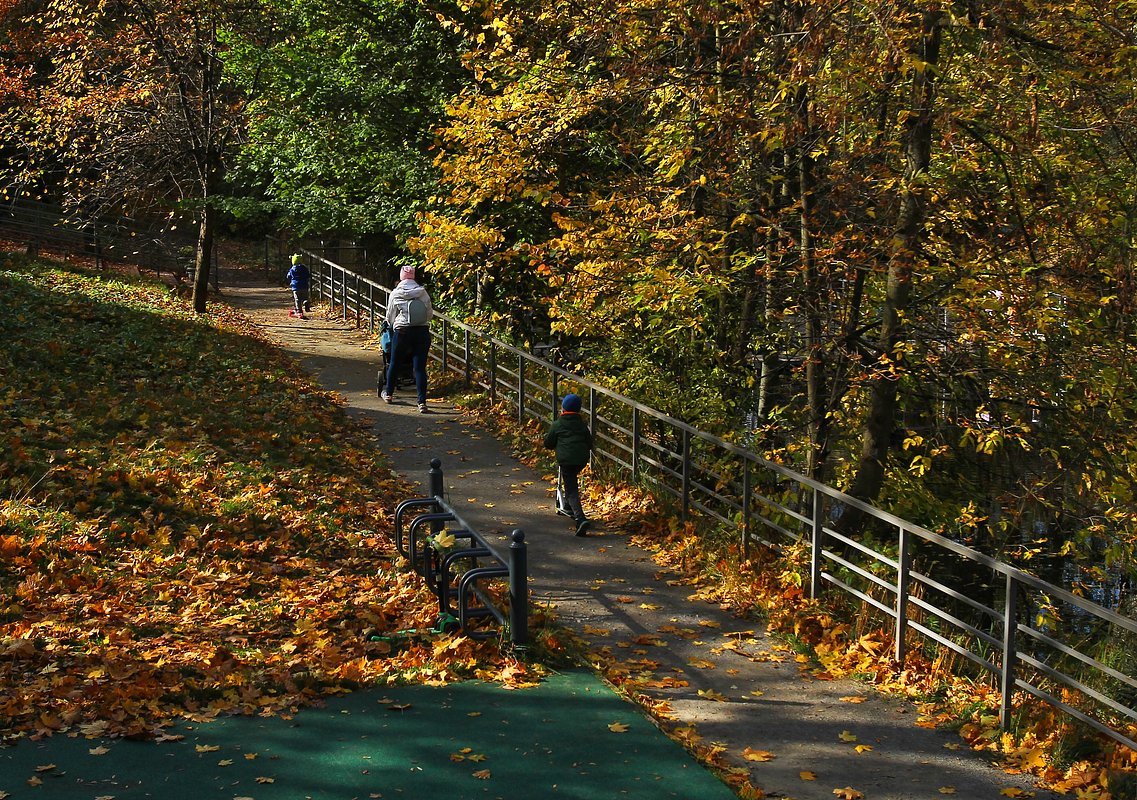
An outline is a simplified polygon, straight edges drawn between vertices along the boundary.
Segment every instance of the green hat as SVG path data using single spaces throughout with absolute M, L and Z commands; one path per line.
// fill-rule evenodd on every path
M 293 264 L 300 264 L 303 258 L 301 254 L 292 254 L 291 259 Z

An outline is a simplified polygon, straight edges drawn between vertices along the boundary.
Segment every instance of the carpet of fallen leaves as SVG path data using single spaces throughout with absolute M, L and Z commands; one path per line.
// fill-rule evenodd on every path
M 319 390 L 245 318 L 216 302 L 201 316 L 161 285 L 60 264 L 37 264 L 12 256 L 0 263 L 0 340 L 0 685 L 0 739 L 67 731 L 151 738 L 175 717 L 203 718 L 230 712 L 272 714 L 316 701 L 322 696 L 363 686 L 476 678 L 521 683 L 538 668 L 504 656 L 496 644 L 428 633 L 438 607 L 418 576 L 399 565 L 390 536 L 392 509 L 410 490 L 396 483 L 364 432 L 349 420 L 335 395 Z

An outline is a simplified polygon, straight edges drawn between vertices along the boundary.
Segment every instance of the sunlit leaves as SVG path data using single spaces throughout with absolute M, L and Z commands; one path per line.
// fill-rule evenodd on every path
M 244 126 L 244 98 L 224 77 L 225 32 L 256 19 L 257 3 L 236 5 L 200 0 L 180 0 L 152 5 L 81 0 L 51 0 L 7 19 L 11 55 L 30 71 L 20 103 L 0 117 L 0 137 L 6 142 L 8 158 L 0 166 L 0 182 L 27 193 L 47 192 L 80 220 L 155 212 L 165 215 L 182 203 L 196 211 L 219 190 L 231 154 Z

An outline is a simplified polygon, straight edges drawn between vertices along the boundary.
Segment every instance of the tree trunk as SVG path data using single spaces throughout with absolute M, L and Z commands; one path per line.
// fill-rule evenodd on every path
M 214 230 L 216 213 L 207 199 L 203 207 L 200 219 L 198 240 L 195 257 L 195 268 L 192 300 L 195 313 L 204 313 L 206 309 L 209 278 L 214 246 Z
M 809 117 L 809 95 L 807 86 L 803 83 L 798 90 L 795 103 L 801 138 L 798 148 L 797 181 L 800 237 L 799 246 L 803 280 L 803 308 L 805 319 L 807 346 L 805 368 L 810 446 L 807 456 L 806 475 L 815 480 L 822 480 L 829 447 L 829 420 L 826 391 L 826 368 L 824 352 L 824 323 L 820 306 L 822 294 L 813 244 L 813 196 L 815 188 L 813 161 L 810 154 L 812 128 Z
M 903 368 L 903 351 L 899 346 L 905 335 L 904 315 L 910 303 L 912 271 L 918 256 L 925 217 L 921 184 L 930 164 L 935 95 L 934 68 L 938 60 L 942 31 L 943 12 L 928 9 L 922 16 L 922 28 L 915 57 L 916 63 L 910 112 L 906 122 L 905 149 L 905 179 L 889 263 L 875 377 L 870 393 L 868 410 L 862 433 L 862 447 L 856 473 L 848 492 L 863 500 L 875 500 L 883 487 L 890 445 L 899 407 L 898 380 Z M 843 532 L 852 532 L 861 526 L 861 515 L 848 508 L 840 520 Z

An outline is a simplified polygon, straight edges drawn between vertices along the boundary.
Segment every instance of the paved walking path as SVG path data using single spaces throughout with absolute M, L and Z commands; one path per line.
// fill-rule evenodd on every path
M 327 388 L 344 396 L 348 412 L 370 428 L 395 472 L 424 484 L 430 459 L 441 459 L 450 500 L 479 531 L 502 537 L 518 526 L 527 533 L 533 601 L 552 604 L 561 620 L 600 648 L 661 680 L 654 697 L 667 700 L 680 722 L 709 744 L 716 742 L 768 797 L 829 800 L 847 786 L 870 800 L 929 800 L 949 794 L 976 800 L 997 800 L 1008 787 L 1033 790 L 1040 799 L 1057 795 L 1034 789 L 1028 777 L 1004 774 L 948 732 L 919 727 L 915 707 L 851 681 L 818 681 L 803 673 L 790 655 L 775 649 L 759 624 L 743 622 L 711 604 L 689 599 L 690 588 L 672 582 L 646 553 L 600 523 L 586 539 L 573 536 L 568 521 L 552 514 L 549 480 L 509 456 L 506 448 L 444 398 L 430 397 L 430 414 L 418 414 L 412 391 L 403 391 L 390 406 L 377 398 L 376 379 L 382 358 L 360 331 L 317 310 L 308 320 L 289 318 L 290 293 L 276 286 L 229 284 L 224 299 L 244 311 Z M 0 798 L 292 798 L 493 797 L 516 800 L 558 797 L 729 798 L 733 793 L 592 675 L 559 675 L 536 689 L 512 692 L 474 684 L 445 688 L 409 687 L 389 692 L 358 692 L 290 719 L 237 718 L 175 729 L 185 739 L 160 745 L 113 741 L 104 755 L 89 740 L 56 738 L 0 750 Z M 466 748 L 486 761 L 453 761 Z M 746 750 L 770 753 L 769 761 L 746 760 Z M 624 721 L 630 730 L 617 736 L 606 725 Z M 471 777 L 483 765 L 493 777 Z
M 480 531 L 502 536 L 518 526 L 527 533 L 533 600 L 553 604 L 560 619 L 580 632 L 597 648 L 609 648 L 622 660 L 639 660 L 644 669 L 688 683 L 653 693 L 667 699 L 682 723 L 693 726 L 705 743 L 723 743 L 732 762 L 750 769 L 752 782 L 771 797 L 832 800 L 836 788 L 853 787 L 870 800 L 942 797 L 949 788 L 963 798 L 998 798 L 1006 787 L 1030 789 L 1040 797 L 1058 796 L 1035 788 L 1028 777 L 1007 775 L 967 748 L 950 749 L 961 743 L 956 734 L 919 727 L 915 707 L 851 681 L 819 681 L 802 673 L 790 655 L 773 649 L 761 626 L 740 621 L 713 605 L 688 599 L 690 588 L 669 583 L 648 553 L 629 544 L 622 535 L 605 531 L 602 520 L 587 538 L 574 537 L 567 521 L 552 514 L 548 479 L 515 460 L 489 433 L 458 413 L 446 398 L 430 397 L 428 414 L 418 414 L 412 390 L 402 392 L 390 406 L 378 399 L 375 384 L 382 357 L 352 325 L 318 312 L 305 321 L 286 317 L 289 293 L 273 287 L 247 286 L 227 290 L 228 301 L 244 310 L 327 387 L 345 397 L 349 412 L 368 423 L 396 472 L 422 484 L 431 458 L 441 459 L 450 501 Z M 748 748 L 773 754 L 770 761 L 748 761 L 742 754 Z M 853 696 L 867 698 L 858 704 L 841 700 Z M 722 648 L 728 642 L 743 642 L 737 649 Z M 872 746 L 859 753 L 856 744 Z

